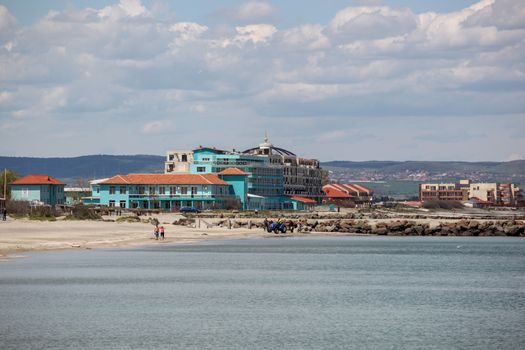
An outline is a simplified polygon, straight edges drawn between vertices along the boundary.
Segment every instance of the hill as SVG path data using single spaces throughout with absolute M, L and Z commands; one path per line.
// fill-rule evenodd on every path
M 388 161 L 366 161 L 362 162 L 342 161 L 334 161 L 321 163 L 323 167 L 331 171 L 332 178 L 343 181 L 346 180 L 391 180 L 420 181 L 457 180 L 463 178 L 470 179 L 474 181 L 502 181 L 525 182 L 525 160 L 517 160 L 508 162 L 469 162 L 447 161 L 406 161 L 402 162 Z
M 321 163 L 322 167 L 330 171 L 330 175 L 333 180 L 344 182 L 351 181 L 436 181 L 457 180 L 463 178 L 468 178 L 474 181 L 503 181 L 525 183 L 525 160 L 519 160 L 508 162 L 467 162 L 445 161 L 440 162 L 428 161 L 365 161 L 361 162 L 345 161 L 333 161 Z M 0 156 L 0 169 L 6 168 L 11 169 L 20 175 L 33 174 L 47 174 L 57 178 L 69 184 L 73 184 L 75 179 L 79 177 L 89 179 L 109 177 L 117 174 L 140 173 L 163 173 L 165 157 L 153 155 L 89 155 L 80 157 L 62 158 L 8 157 Z
M 71 185 L 75 179 L 79 177 L 89 179 L 110 177 L 117 174 L 140 173 L 162 173 L 164 168 L 164 157 L 152 155 L 89 155 L 69 158 L 44 158 L 22 157 L 4 157 L 0 156 L 0 169 L 6 168 L 13 170 L 19 175 L 36 174 L 46 174 L 57 178 Z

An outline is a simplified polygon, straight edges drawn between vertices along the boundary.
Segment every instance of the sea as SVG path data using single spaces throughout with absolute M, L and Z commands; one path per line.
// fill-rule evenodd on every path
M 276 237 L 240 240 L 212 241 L 181 245 L 160 244 L 136 249 L 87 250 L 35 253 L 0 263 L 0 349 L 500 349 L 525 349 L 525 240 L 521 238 L 491 237 Z

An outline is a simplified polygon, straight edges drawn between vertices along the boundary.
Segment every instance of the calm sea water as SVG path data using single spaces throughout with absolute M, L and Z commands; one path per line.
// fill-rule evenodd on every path
M 186 246 L 169 246 L 164 244 L 144 249 L 42 253 L 0 264 L 0 349 L 505 349 L 525 349 L 525 240 L 508 238 L 404 238 L 370 237 L 316 238 L 312 237 L 210 242 Z

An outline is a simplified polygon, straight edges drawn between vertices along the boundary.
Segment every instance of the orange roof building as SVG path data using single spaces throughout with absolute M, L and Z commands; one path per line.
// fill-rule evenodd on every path
M 37 204 L 45 204 L 50 205 L 65 204 L 65 199 L 64 190 L 65 184 L 59 180 L 47 175 L 27 175 L 10 183 L 11 195 L 11 200 L 25 201 Z
M 215 175 L 213 174 L 129 174 L 127 175 L 116 175 L 100 183 L 101 184 L 124 185 L 181 185 L 221 185 L 228 186 L 229 184 Z
M 175 211 L 183 207 L 192 207 L 200 210 L 205 209 L 224 208 L 228 202 L 234 206 L 241 199 L 231 189 L 231 184 L 220 178 L 215 174 L 197 174 L 179 173 L 177 174 L 138 174 L 118 175 L 92 184 L 92 195 L 83 201 L 87 204 L 95 204 L 128 209 L 158 209 L 166 211 Z
M 66 184 L 54 178 L 47 175 L 28 175 L 18 179 L 11 183 L 11 185 L 64 185 Z
M 331 203 L 340 205 L 357 206 L 369 206 L 373 198 L 373 190 L 358 184 L 329 184 L 322 187 L 325 194 L 324 203 Z

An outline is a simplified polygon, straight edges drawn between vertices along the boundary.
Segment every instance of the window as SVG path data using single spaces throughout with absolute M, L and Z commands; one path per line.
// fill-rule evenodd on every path
M 115 200 L 110 200 L 109 203 L 109 207 L 115 207 Z
M 124 186 L 120 186 L 120 194 L 126 194 L 126 187 Z
M 166 187 L 163 186 L 159 187 L 159 193 L 160 195 L 164 195 L 165 193 L 165 188 Z
M 206 168 L 204 167 L 197 167 L 197 172 L 205 172 L 206 170 Z
M 183 162 L 187 162 L 187 155 L 185 154 L 183 154 L 181 158 L 182 163 Z
M 138 194 L 144 194 L 145 192 L 145 187 L 143 186 L 139 186 L 138 189 Z
M 156 188 L 154 186 L 150 186 L 149 189 L 149 193 L 150 195 L 154 195 L 156 192 Z
M 119 204 L 120 208 L 126 208 L 126 202 L 125 200 L 121 200 Z
M 187 193 L 187 187 L 181 187 L 181 193 L 182 195 L 186 195 Z
M 171 185 L 169 192 L 170 190 L 170 195 L 174 195 L 176 192 L 176 187 L 172 186 Z
M 100 192 L 100 188 L 98 185 L 96 188 L 96 193 L 99 194 Z
M 211 158 L 202 158 L 202 161 L 206 161 L 206 162 L 211 160 L 209 159 Z
M 109 193 L 110 195 L 115 194 L 115 186 L 110 186 L 109 189 Z

